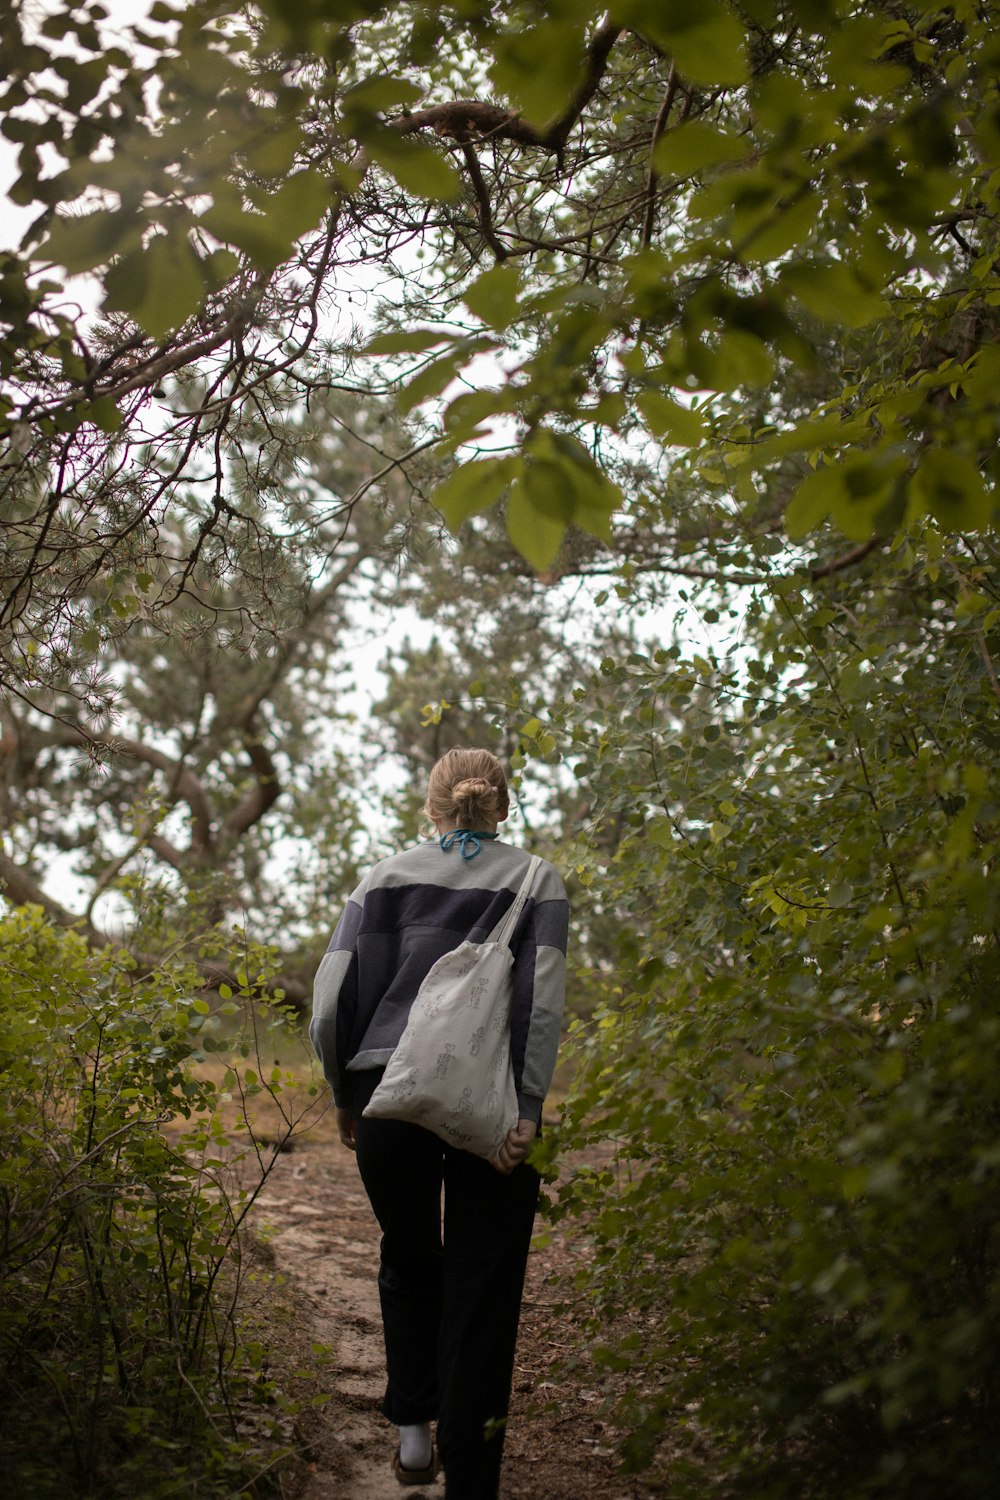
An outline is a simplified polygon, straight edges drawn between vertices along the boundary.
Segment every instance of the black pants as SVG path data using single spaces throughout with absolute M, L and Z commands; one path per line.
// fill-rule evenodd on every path
M 538 1173 L 525 1163 L 505 1177 L 480 1158 L 449 1146 L 421 1127 L 401 1122 L 361 1118 L 361 1113 L 382 1073 L 378 1070 L 354 1075 L 357 1157 L 362 1179 L 382 1231 L 379 1285 L 385 1340 L 388 1383 L 382 1411 L 397 1426 L 438 1419 L 437 1440 L 445 1472 L 447 1500 L 496 1500 L 524 1276 L 539 1187 Z M 443 1235 L 441 1204 L 444 1191 Z

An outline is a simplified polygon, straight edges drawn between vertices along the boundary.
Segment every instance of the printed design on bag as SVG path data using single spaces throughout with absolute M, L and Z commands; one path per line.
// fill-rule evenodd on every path
M 448 1067 L 455 1057 L 455 1044 L 451 1043 L 446 1043 L 443 1052 L 438 1055 L 436 1070 L 434 1076 L 436 1080 L 446 1080 Z
M 474 1057 L 479 1055 L 486 1033 L 486 1029 L 485 1025 L 480 1025 L 471 1035 L 470 1042 L 469 1055 Z
M 488 1114 L 492 1114 L 497 1110 L 500 1101 L 500 1097 L 495 1083 L 491 1083 L 486 1096 L 486 1110 Z
M 498 1036 L 503 1035 L 507 1028 L 509 1019 L 510 1005 L 498 1005 L 492 1020 L 491 1030 Z
M 417 1084 L 417 1069 L 410 1067 L 394 1084 L 391 1090 L 392 1100 L 397 1103 L 405 1101 L 414 1091 Z
M 477 957 L 473 956 L 455 969 L 455 976 L 461 978 L 469 974 L 476 967 Z
M 489 981 L 485 976 L 477 980 L 470 993 L 469 1000 L 470 1009 L 477 1010 L 480 1004 L 489 987 Z
M 467 1086 L 463 1091 L 460 1099 L 451 1112 L 451 1117 L 459 1119 L 463 1118 L 471 1114 L 473 1107 L 472 1090 L 471 1086 Z
M 420 1009 L 423 1015 L 428 1018 L 436 1017 L 440 1012 L 447 998 L 447 991 L 440 987 L 435 989 L 425 989 L 420 993 L 419 1000 Z

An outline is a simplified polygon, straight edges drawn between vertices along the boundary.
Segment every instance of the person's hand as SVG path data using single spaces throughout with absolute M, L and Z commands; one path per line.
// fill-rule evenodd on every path
M 335 1113 L 336 1123 L 341 1142 L 349 1150 L 356 1151 L 356 1145 L 355 1124 L 353 1110 L 349 1107 L 335 1107 Z
M 495 1169 L 505 1175 L 509 1175 L 527 1156 L 531 1145 L 537 1133 L 537 1125 L 532 1119 L 519 1119 L 517 1126 L 510 1130 L 497 1156 L 490 1163 Z

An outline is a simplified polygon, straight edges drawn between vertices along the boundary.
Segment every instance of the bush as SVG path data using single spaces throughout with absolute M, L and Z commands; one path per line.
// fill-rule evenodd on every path
M 169 1494 L 229 1494 L 273 1459 L 281 1424 L 258 1420 L 254 1444 L 236 1441 L 236 1417 L 259 1384 L 240 1336 L 241 1298 L 250 1267 L 242 1224 L 273 1156 L 253 1133 L 248 1100 L 266 1090 L 281 1107 L 285 1131 L 296 1123 L 280 1096 L 294 1081 L 278 1067 L 262 1085 L 262 1068 L 230 1068 L 218 1083 L 195 1075 L 190 1059 L 210 1049 L 219 1023 L 195 992 L 196 978 L 181 965 L 137 977 L 121 952 L 92 953 L 74 933 L 54 929 L 37 910 L 23 908 L 0 920 L 0 1236 L 3 1294 L 0 1315 L 0 1399 L 5 1417 L 0 1456 L 9 1493 L 33 1496 Z M 237 1130 L 231 1140 L 220 1111 L 235 1091 Z M 256 1062 L 255 1042 L 237 1036 L 234 1050 Z M 279 1006 L 266 1013 L 265 1027 L 283 1023 Z
M 983 618 L 954 608 L 935 570 L 907 575 L 904 560 L 882 590 L 856 588 L 840 635 L 827 629 L 835 611 L 821 599 L 761 625 L 762 655 L 733 669 L 671 650 L 605 665 L 618 707 L 600 739 L 567 708 L 561 727 L 575 738 L 578 774 L 599 812 L 595 831 L 576 856 L 597 910 L 618 917 L 619 950 L 601 972 L 607 1002 L 577 1033 L 578 1083 L 563 1117 L 560 1146 L 581 1149 L 609 1142 L 607 1170 L 579 1172 L 564 1185 L 554 1212 L 578 1214 L 594 1245 L 583 1283 L 607 1366 L 629 1372 L 629 1394 L 621 1407 L 632 1465 L 650 1464 L 664 1440 L 687 1447 L 687 1461 L 671 1459 L 671 1493 L 705 1494 L 705 1459 L 733 1493 L 779 1497 L 983 1500 L 994 1495 L 1000 1460 L 1000 894 L 994 866 L 1000 841 L 995 674 L 1000 608 Z M 600 832 L 615 823 L 627 829 L 607 857 Z

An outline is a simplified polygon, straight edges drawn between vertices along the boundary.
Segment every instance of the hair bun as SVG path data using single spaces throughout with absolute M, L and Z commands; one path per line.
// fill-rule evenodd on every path
M 456 800 L 465 801 L 483 797 L 494 790 L 489 781 L 482 777 L 472 777 L 463 779 L 455 783 L 452 789 L 452 794 Z
M 430 775 L 424 811 L 435 827 L 453 828 L 458 824 L 486 829 L 507 817 L 509 805 L 506 777 L 500 761 L 487 749 L 476 747 L 455 747 L 445 752 L 433 766 Z

